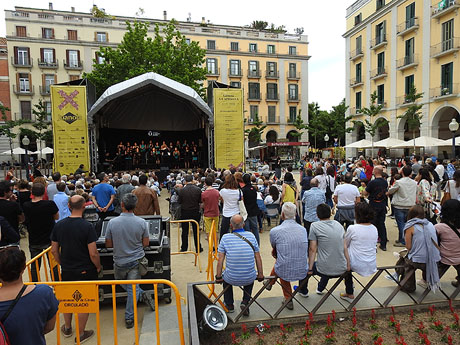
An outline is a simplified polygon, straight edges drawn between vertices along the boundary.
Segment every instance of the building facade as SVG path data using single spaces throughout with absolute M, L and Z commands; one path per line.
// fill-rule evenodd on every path
M 209 24 L 210 23 L 179 22 L 177 26 L 180 32 L 186 36 L 187 40 L 196 41 L 207 51 L 205 64 L 208 71 L 207 81 L 216 80 L 223 83 L 242 88 L 244 92 L 244 112 L 247 126 L 251 127 L 256 115 L 267 125 L 262 140 L 276 141 L 289 138 L 295 128 L 292 123 L 300 109 L 304 122 L 308 122 L 308 43 L 307 36 L 253 30 L 248 28 Z M 89 13 L 76 13 L 73 8 L 69 11 L 54 11 L 50 3 L 50 9 L 39 9 L 16 7 L 14 11 L 6 10 L 5 15 L 8 49 L 9 72 L 11 81 L 10 87 L 12 116 L 16 118 L 33 119 L 32 107 L 42 97 L 51 113 L 50 94 L 50 85 L 81 78 L 82 73 L 92 71 L 93 59 L 100 59 L 97 55 L 100 46 L 116 47 L 121 41 L 126 30 L 126 22 L 135 20 L 127 17 L 95 18 Z M 162 20 L 153 20 L 142 18 L 142 20 L 151 22 L 150 34 L 153 36 L 154 23 L 167 23 L 166 17 Z M 302 140 L 307 140 L 305 133 Z
M 388 137 L 406 140 L 414 137 L 405 120 L 400 118 L 410 105 L 406 97 L 413 86 L 424 96 L 418 101 L 422 104 L 422 123 L 415 135 L 430 136 L 446 140 L 453 136 L 448 127 L 453 117 L 460 123 L 460 71 L 460 20 L 458 14 L 460 7 L 460 0 L 358 0 L 347 9 L 346 20 L 347 31 L 344 35 L 346 42 L 346 102 L 349 107 L 349 114 L 357 121 L 364 119 L 358 112 L 363 107 L 369 107 L 372 92 L 377 92 L 377 103 L 382 104 L 383 109 L 379 117 L 388 120 L 388 125 L 381 127 L 375 136 L 374 142 Z M 358 124 L 354 131 L 348 134 L 346 140 L 348 144 L 364 138 L 371 139 Z M 442 158 L 450 157 L 452 148 L 426 148 L 427 152 L 439 153 Z M 357 153 L 349 149 L 347 155 L 352 156 Z M 402 150 L 394 150 L 395 154 L 403 154 Z M 374 117 L 373 121 L 380 120 Z

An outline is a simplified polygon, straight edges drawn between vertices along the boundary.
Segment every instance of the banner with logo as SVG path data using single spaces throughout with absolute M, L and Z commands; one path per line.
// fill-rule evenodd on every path
M 243 108 L 243 91 L 240 89 L 214 89 L 214 123 L 215 161 L 216 168 L 222 168 L 243 167 L 245 158 L 244 151 L 244 131 Z
M 62 174 L 67 174 L 74 173 L 77 168 L 83 163 L 85 167 L 84 170 L 90 170 L 90 156 L 88 136 L 87 111 L 86 90 L 86 86 L 67 86 L 51 85 L 52 116 L 53 133 L 54 145 L 54 171 L 58 171 Z
M 59 285 L 55 286 L 55 295 L 59 302 L 59 313 L 97 313 L 99 305 L 98 300 L 98 290 L 97 285 L 82 284 L 76 285 Z

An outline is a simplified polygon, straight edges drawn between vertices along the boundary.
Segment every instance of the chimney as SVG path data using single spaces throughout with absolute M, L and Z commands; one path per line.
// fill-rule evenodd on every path
M 167 11 L 163 11 L 163 15 L 165 22 L 167 19 Z
M 206 24 L 205 17 L 202 17 L 201 24 Z
M 49 2 L 49 10 L 53 10 L 53 3 L 51 2 Z
M 75 7 L 71 7 L 71 12 L 75 12 Z

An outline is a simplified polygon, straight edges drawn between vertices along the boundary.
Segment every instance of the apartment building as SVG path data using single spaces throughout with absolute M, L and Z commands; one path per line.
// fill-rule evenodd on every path
M 249 28 L 209 24 L 203 18 L 203 23 L 179 22 L 178 29 L 191 41 L 197 41 L 207 52 L 206 57 L 207 81 L 216 80 L 223 83 L 242 88 L 244 92 L 244 112 L 247 126 L 251 127 L 256 115 L 267 125 L 263 140 L 273 141 L 284 140 L 299 140 L 291 135 L 295 129 L 292 123 L 300 110 L 304 121 L 308 122 L 308 41 L 306 35 L 294 35 L 253 30 Z M 92 70 L 93 59 L 101 60 L 96 54 L 100 46 L 116 47 L 121 41 L 126 30 L 126 20 L 133 21 L 131 17 L 95 18 L 89 13 L 80 13 L 73 11 L 53 11 L 51 3 L 49 9 L 40 9 L 17 7 L 13 10 L 5 10 L 5 16 L 8 45 L 9 72 L 11 80 L 11 107 L 14 118 L 33 119 L 32 108 L 39 98 L 44 99 L 50 112 L 50 85 L 80 78 L 83 72 Z M 167 23 L 166 13 L 164 20 L 142 19 L 151 22 L 151 35 L 153 36 L 154 23 Z M 302 140 L 308 140 L 305 133 Z
M 409 104 L 406 96 L 413 86 L 424 95 L 420 100 L 422 107 L 422 124 L 416 135 L 430 136 L 447 140 L 453 136 L 447 127 L 454 117 L 460 123 L 460 86 L 460 20 L 458 14 L 460 7 L 460 0 L 358 0 L 347 9 L 346 18 L 347 31 L 343 36 L 346 41 L 346 102 L 354 120 L 362 120 L 364 116 L 359 114 L 359 109 L 370 106 L 370 94 L 377 92 L 377 102 L 384 107 L 380 117 L 389 121 L 388 125 L 381 128 L 374 138 L 374 142 L 389 137 L 406 140 L 412 138 L 412 132 L 408 130 L 406 120 L 397 118 L 406 111 Z M 350 143 L 365 138 L 370 139 L 361 126 L 357 126 L 355 130 L 347 135 L 346 142 Z M 439 148 L 440 153 L 445 150 L 450 156 L 451 148 Z M 353 155 L 357 152 L 349 149 L 347 155 Z M 437 152 L 437 148 L 428 148 L 428 151 Z

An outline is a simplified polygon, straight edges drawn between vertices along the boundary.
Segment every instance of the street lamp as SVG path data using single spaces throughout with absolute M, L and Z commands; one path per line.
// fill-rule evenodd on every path
M 329 138 L 328 134 L 325 134 L 324 139 L 324 141 L 326 142 L 326 146 L 327 148 L 327 144 L 329 140 Z
M 24 136 L 22 140 L 22 143 L 25 148 L 25 152 L 26 170 L 26 176 L 28 181 L 30 181 L 29 165 L 28 148 L 28 147 L 30 143 L 30 139 L 26 136 Z
M 455 145 L 455 133 L 459 128 L 459 124 L 454 117 L 449 124 L 449 129 L 452 133 L 452 152 L 454 160 L 455 158 L 456 154 Z

